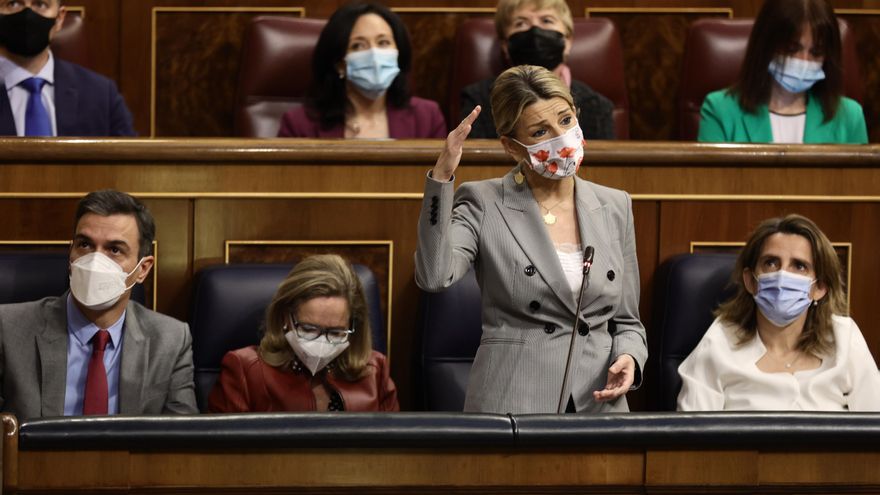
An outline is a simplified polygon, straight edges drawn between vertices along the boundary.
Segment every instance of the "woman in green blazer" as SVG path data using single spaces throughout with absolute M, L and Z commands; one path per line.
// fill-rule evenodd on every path
M 701 121 L 698 140 L 702 142 L 801 143 L 867 144 L 867 132 L 862 108 L 856 101 L 842 96 L 842 61 L 839 25 L 831 7 L 825 0 L 767 0 L 755 21 L 738 81 L 730 88 L 710 93 L 701 107 Z

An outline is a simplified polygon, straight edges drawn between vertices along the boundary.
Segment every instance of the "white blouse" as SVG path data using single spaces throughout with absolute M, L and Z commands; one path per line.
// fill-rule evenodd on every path
M 803 143 L 806 112 L 796 115 L 783 115 L 770 112 L 770 120 L 773 139 L 773 143 L 792 143 L 799 144 Z
M 793 373 L 768 373 L 760 370 L 756 364 L 767 351 L 759 336 L 741 345 L 737 345 L 736 325 L 716 319 L 692 353 L 683 361 L 678 370 L 683 382 L 678 398 L 678 409 L 684 411 L 741 410 L 880 411 L 880 372 L 856 323 L 849 317 L 833 316 L 834 351 L 830 356 L 824 356 L 820 368 Z
M 583 280 L 583 251 L 579 244 L 566 243 L 556 244 L 556 252 L 566 279 L 570 288 L 576 300 Z

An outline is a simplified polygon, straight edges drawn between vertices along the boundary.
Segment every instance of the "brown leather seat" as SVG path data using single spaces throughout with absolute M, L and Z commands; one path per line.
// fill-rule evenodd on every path
M 89 66 L 88 61 L 89 61 L 86 36 L 84 22 L 81 16 L 73 13 L 68 13 L 65 18 L 62 28 L 53 38 L 51 42 L 51 49 L 54 55 L 63 60 L 85 66 Z
M 574 37 L 568 62 L 574 79 L 582 81 L 614 103 L 615 136 L 619 139 L 627 139 L 629 135 L 628 99 L 626 90 L 621 42 L 617 29 L 609 19 L 602 18 L 574 19 Z M 460 90 L 469 84 L 496 76 L 506 68 L 492 18 L 467 19 L 458 26 L 455 39 L 452 74 L 448 102 L 448 122 L 458 122 L 460 115 Z
M 731 86 L 738 76 L 745 54 L 749 36 L 753 25 L 753 19 L 700 19 L 691 24 L 684 48 L 678 102 L 678 139 L 683 140 L 695 140 L 698 134 L 700 119 L 700 110 L 705 97 L 708 93 Z M 843 57 L 844 91 L 845 95 L 858 101 L 862 101 L 864 88 L 861 80 L 854 35 L 843 20 L 839 20 L 841 31 Z
M 261 16 L 253 19 L 246 34 L 243 49 L 236 97 L 234 131 L 236 136 L 249 137 L 276 137 L 282 115 L 294 106 L 302 103 L 311 80 L 311 60 L 314 47 L 326 20 L 273 16 Z

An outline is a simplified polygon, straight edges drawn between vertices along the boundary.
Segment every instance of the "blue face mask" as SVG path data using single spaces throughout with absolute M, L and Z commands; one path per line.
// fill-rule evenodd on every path
M 756 277 L 758 286 L 754 298 L 759 309 L 766 318 L 777 327 L 784 327 L 791 323 L 807 310 L 811 303 L 810 290 L 815 280 L 805 276 L 791 273 L 783 270 L 762 274 Z
M 825 75 L 821 63 L 814 61 L 809 61 L 793 57 L 778 57 L 770 62 L 768 69 L 778 83 L 787 91 L 793 93 L 802 93 L 808 90 L 817 82 L 824 79 Z
M 345 58 L 346 66 L 346 77 L 359 92 L 373 101 L 385 93 L 400 72 L 398 64 L 398 53 L 397 49 L 371 48 L 371 49 L 352 52 L 347 54 Z

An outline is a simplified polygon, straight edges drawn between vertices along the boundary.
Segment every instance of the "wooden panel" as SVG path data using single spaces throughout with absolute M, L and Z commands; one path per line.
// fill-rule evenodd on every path
M 19 455 L 19 486 L 28 489 L 58 489 L 75 488 L 84 489 L 107 488 L 127 488 L 131 477 L 129 453 L 124 451 L 84 451 L 75 453 L 67 452 L 42 452 L 38 454 L 23 451 Z
M 441 8 L 420 7 L 416 8 L 399 8 L 395 9 L 405 24 L 410 34 L 413 49 L 411 77 L 414 95 L 436 101 L 445 114 L 448 110 L 449 94 L 449 84 L 451 80 L 454 61 L 454 42 L 456 29 L 459 24 L 469 18 L 480 17 L 493 17 L 493 9 L 467 8 Z M 445 115 L 448 124 L 459 120 L 458 115 Z
M 880 85 L 880 31 L 880 10 L 868 11 L 848 10 L 838 14 L 845 19 L 855 34 L 861 74 L 865 90 L 864 95 L 866 99 L 862 103 L 869 132 L 869 142 L 880 142 L 880 93 L 876 90 Z
M 646 485 L 735 485 L 739 486 L 748 485 L 755 486 L 758 482 L 758 451 L 732 451 L 720 452 L 688 451 L 662 451 L 648 452 L 646 456 Z
M 18 488 L 17 493 L 146 493 L 312 493 L 323 495 L 341 493 L 485 493 L 489 494 L 522 493 L 874 493 L 880 488 L 880 475 L 876 469 L 880 452 L 833 452 L 673 450 L 645 450 L 615 451 L 607 448 L 599 450 L 567 450 L 552 447 L 540 450 L 458 449 L 295 449 L 234 452 L 177 451 L 157 452 L 100 451 L 17 451 L 18 467 L 7 479 L 6 489 Z
M 63 5 L 71 12 L 67 14 L 81 15 L 83 17 L 86 35 L 88 60 L 86 67 L 119 82 L 119 61 L 120 57 L 119 36 L 120 17 L 119 6 L 119 0 L 66 0 Z
M 615 23 L 620 33 L 624 52 L 624 65 L 630 108 L 630 133 L 633 140 L 666 140 L 675 138 L 676 102 L 680 78 L 682 54 L 689 24 L 698 18 L 711 17 L 728 18 L 729 13 L 717 10 L 673 12 L 656 10 L 643 13 L 636 10 L 617 13 L 606 11 L 590 11 L 590 17 L 608 17 Z
M 251 19 L 259 15 L 291 15 L 302 16 L 304 10 L 293 8 L 229 8 L 168 7 L 153 9 L 153 49 L 155 58 L 153 63 L 154 109 L 152 136 L 232 136 L 235 94 L 244 34 Z

